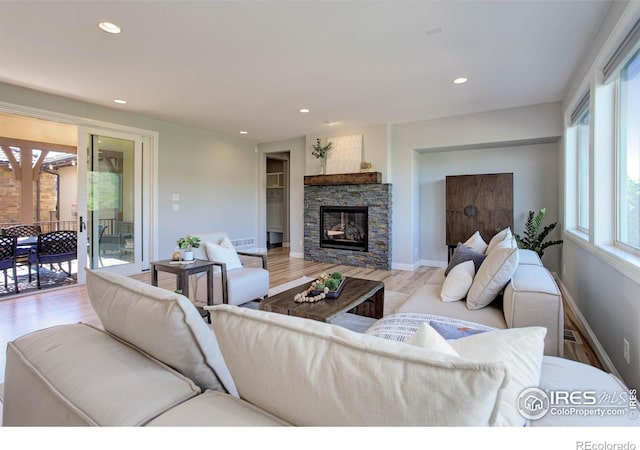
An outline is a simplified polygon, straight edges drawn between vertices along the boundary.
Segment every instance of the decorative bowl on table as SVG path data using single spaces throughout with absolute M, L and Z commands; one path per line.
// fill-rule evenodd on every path
M 346 279 L 340 272 L 334 272 L 331 274 L 323 273 L 304 291 L 295 295 L 294 301 L 299 303 L 306 302 L 315 302 L 329 298 L 337 298 L 340 294 L 344 286 Z

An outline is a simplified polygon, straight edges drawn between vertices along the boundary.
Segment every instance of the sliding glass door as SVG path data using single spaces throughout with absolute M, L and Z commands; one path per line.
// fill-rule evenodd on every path
M 142 136 L 103 130 L 85 128 L 80 130 L 78 156 L 78 266 L 105 270 L 128 275 L 136 273 L 148 268 L 149 254 L 149 238 L 142 225 L 149 216 L 149 210 L 144 201 L 145 193 L 149 188 L 144 186 L 145 160 L 144 138 Z M 79 269 L 79 282 L 84 282 L 84 271 Z

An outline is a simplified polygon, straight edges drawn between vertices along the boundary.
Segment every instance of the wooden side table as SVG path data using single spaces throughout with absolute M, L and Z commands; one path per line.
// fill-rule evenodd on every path
M 151 284 L 158 287 L 158 271 L 173 273 L 177 276 L 176 285 L 176 289 L 181 291 L 184 296 L 188 298 L 189 294 L 189 275 L 205 272 L 207 273 L 207 305 L 213 305 L 213 271 L 214 265 L 213 261 L 197 260 L 187 264 L 172 264 L 172 260 L 162 260 L 150 263 L 152 269 L 151 274 Z M 207 319 L 208 322 L 211 323 L 209 311 L 197 306 L 197 308 L 202 317 Z

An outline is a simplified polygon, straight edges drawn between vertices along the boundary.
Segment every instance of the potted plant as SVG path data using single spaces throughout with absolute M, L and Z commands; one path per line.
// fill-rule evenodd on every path
M 332 143 L 330 140 L 326 146 L 322 146 L 321 139 L 317 137 L 316 142 L 312 147 L 313 147 L 312 155 L 318 159 L 322 160 L 321 170 L 321 174 L 324 174 L 325 162 L 328 155 L 328 151 L 332 148 Z
M 194 259 L 193 248 L 199 248 L 200 244 L 200 238 L 196 236 L 186 235 L 187 236 L 181 237 L 177 240 L 177 244 L 183 252 L 183 260 L 190 261 Z
M 528 217 L 525 224 L 525 229 L 522 238 L 517 234 L 513 234 L 516 240 L 519 248 L 534 250 L 542 258 L 545 249 L 550 246 L 562 244 L 563 240 L 556 240 L 544 242 L 549 233 L 556 227 L 557 223 L 555 222 L 546 226 L 540 231 L 546 212 L 546 208 L 542 208 L 537 214 L 533 211 L 529 211 Z

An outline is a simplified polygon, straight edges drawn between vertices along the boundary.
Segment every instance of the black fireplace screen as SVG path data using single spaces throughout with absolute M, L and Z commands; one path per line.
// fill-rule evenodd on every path
M 368 251 L 368 207 L 351 207 L 321 206 L 320 211 L 320 246 L 323 247 L 361 251 Z

